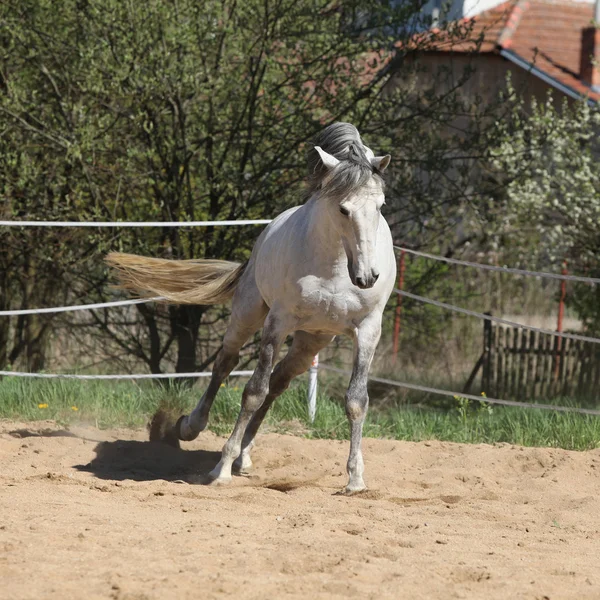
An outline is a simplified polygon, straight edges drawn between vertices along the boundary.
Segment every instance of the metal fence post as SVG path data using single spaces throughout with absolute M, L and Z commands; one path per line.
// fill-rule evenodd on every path
M 399 346 L 399 339 L 401 323 L 402 299 L 402 295 L 397 293 L 397 299 L 394 322 L 393 343 L 393 365 L 396 366 L 397 357 Z M 405 250 L 401 250 L 400 256 L 398 260 L 398 289 L 402 292 L 404 284 L 405 262 Z
M 318 377 L 318 367 L 319 359 L 317 354 L 313 360 L 309 372 L 308 401 L 308 413 L 310 421 L 314 423 L 316 412 Z

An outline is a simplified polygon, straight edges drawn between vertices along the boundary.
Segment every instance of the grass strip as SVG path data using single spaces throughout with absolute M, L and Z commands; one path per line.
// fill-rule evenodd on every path
M 438 440 L 462 443 L 508 443 L 526 446 L 557 447 L 573 450 L 584 450 L 600 446 L 600 417 L 538 410 L 491 406 L 487 404 L 458 398 L 453 406 L 445 409 L 420 406 L 387 404 L 383 407 L 372 407 L 363 430 L 366 437 L 383 438 L 411 441 Z M 32 380 L 5 377 L 0 382 L 0 418 L 31 421 L 50 419 L 64 426 L 74 423 L 91 423 L 99 428 L 144 426 L 159 406 L 166 406 L 182 413 L 188 412 L 197 402 L 202 392 L 199 387 L 161 386 L 151 383 L 57 380 Z M 291 388 L 277 401 L 266 420 L 267 430 L 327 439 L 347 439 L 349 432 L 342 402 L 323 394 L 319 396 L 315 422 L 310 424 L 307 414 L 305 385 L 300 384 Z M 217 434 L 228 436 L 237 417 L 243 388 L 239 379 L 222 388 L 213 406 L 209 428 Z

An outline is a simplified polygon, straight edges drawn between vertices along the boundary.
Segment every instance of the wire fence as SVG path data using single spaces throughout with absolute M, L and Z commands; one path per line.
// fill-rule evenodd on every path
M 0 316 L 16 316 L 42 314 L 47 314 L 101 309 L 140 304 L 164 300 L 161 296 L 147 299 L 136 299 L 108 302 L 81 305 L 77 305 L 31 309 L 21 309 L 0 311 Z
M 0 226 L 9 227 L 66 227 L 73 228 L 82 227 L 99 228 L 160 227 L 209 227 L 232 226 L 261 225 L 270 223 L 272 219 L 248 219 L 244 220 L 199 221 L 154 222 L 122 221 L 93 221 L 89 222 L 77 221 L 9 221 L 11 220 L 0 221 Z
M 21 221 L 0 221 L 0 226 L 11 227 L 202 227 L 261 225 L 271 223 L 270 219 L 251 219 L 231 221 L 145 222 Z M 570 412 L 588 415 L 600 415 L 600 410 L 490 398 L 484 398 L 466 393 L 440 389 L 378 377 L 370 376 L 370 380 L 391 386 L 444 396 L 454 397 L 458 396 L 486 403 L 525 408 L 533 408 L 563 412 Z M 0 371 L 0 376 L 49 379 L 102 380 L 173 379 L 178 378 L 204 378 L 212 376 L 212 372 L 141 374 L 107 374 L 93 375 L 61 373 L 32 373 L 12 371 Z M 564 338 L 600 344 L 599 338 L 539 328 L 459 307 L 395 288 L 396 293 L 414 300 L 473 317 L 527 330 Z M 526 276 L 595 284 L 600 282 L 599 278 L 577 276 L 525 270 L 466 261 L 417 251 L 401 246 L 393 246 L 397 249 L 423 258 L 467 267 Z M 145 298 L 80 305 L 0 311 L 0 316 L 13 316 L 58 313 L 74 311 L 103 309 L 145 303 L 162 301 L 162 297 Z M 311 371 L 324 370 L 348 375 L 352 372 L 316 361 Z M 254 371 L 233 371 L 229 376 L 242 377 L 250 377 Z M 308 403 L 314 405 L 315 389 L 313 397 Z M 310 407 L 314 416 L 314 406 Z
M 462 392 L 457 392 L 408 383 L 374 376 L 370 376 L 368 380 L 396 387 L 438 395 L 455 398 L 459 397 L 486 403 L 523 408 L 535 408 L 539 409 L 563 412 L 569 412 L 590 415 L 600 416 L 600 410 L 538 403 L 531 403 L 478 396 Z M 320 364 L 319 368 L 340 374 L 351 375 L 351 371 L 346 370 L 325 364 Z
M 600 338 L 586 336 L 530 326 L 491 315 L 474 311 L 428 298 L 402 290 L 396 289 L 394 291 L 398 294 L 421 302 L 470 316 L 525 330 L 541 333 L 563 338 L 577 340 L 594 343 L 600 343 Z
M 26 378 L 55 379 L 88 380 L 132 380 L 155 379 L 199 378 L 212 377 L 212 372 L 208 371 L 184 373 L 159 373 L 155 374 L 151 373 L 139 374 L 98 374 L 92 375 L 64 373 L 37 373 L 8 371 L 0 370 L 0 376 L 6 376 Z M 246 370 L 241 371 L 232 371 L 228 376 L 235 377 L 250 377 L 254 371 Z
M 432 260 L 439 261 L 451 264 L 491 271 L 508 273 L 510 274 L 551 279 L 565 281 L 581 282 L 593 284 L 600 283 L 600 278 L 543 272 L 527 270 L 467 261 L 427 253 L 400 246 L 394 246 L 394 248 L 413 255 Z

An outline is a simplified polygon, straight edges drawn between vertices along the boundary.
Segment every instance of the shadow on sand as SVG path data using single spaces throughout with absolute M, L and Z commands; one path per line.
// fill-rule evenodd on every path
M 78 437 L 77 435 L 67 430 L 53 430 L 48 428 L 39 430 L 30 429 L 22 428 L 24 429 L 19 429 L 8 432 L 11 436 L 16 438 L 41 437 Z
M 99 478 L 109 480 L 127 480 L 142 481 L 165 480 L 170 481 L 187 480 L 189 476 L 208 472 L 215 467 L 221 456 L 220 452 L 200 450 L 187 451 L 172 447 L 160 442 L 150 442 L 118 440 L 113 442 L 100 442 L 95 449 L 96 457 L 86 465 L 76 465 L 75 469 L 92 473 Z

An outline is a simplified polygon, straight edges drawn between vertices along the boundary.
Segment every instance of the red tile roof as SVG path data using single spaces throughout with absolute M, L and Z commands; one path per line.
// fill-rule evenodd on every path
M 433 40 L 432 50 L 439 52 L 462 52 L 497 53 L 502 50 L 510 51 L 557 81 L 582 95 L 600 101 L 600 94 L 594 92 L 580 78 L 581 37 L 583 29 L 591 26 L 594 9 L 592 4 L 562 0 L 512 0 L 473 17 L 456 22 L 455 26 L 471 28 L 467 39 L 455 44 L 443 37 Z

